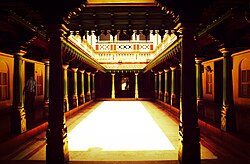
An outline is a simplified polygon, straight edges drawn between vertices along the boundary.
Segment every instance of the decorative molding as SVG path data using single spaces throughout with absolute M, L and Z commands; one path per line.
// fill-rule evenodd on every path
M 182 43 L 182 38 L 177 39 L 179 40 L 175 40 L 175 41 L 172 45 L 167 48 L 159 55 L 155 58 L 144 68 L 144 72 L 146 72 L 150 70 L 158 64 L 165 60 L 166 60 L 175 55 L 179 52 L 181 51 Z
M 69 53 L 77 58 L 82 61 L 97 69 L 98 70 L 103 71 L 101 72 L 106 72 L 106 69 L 102 66 L 94 59 L 92 58 L 94 57 L 89 56 L 88 53 L 87 53 L 77 45 L 75 44 L 71 41 L 67 41 L 66 39 L 62 38 L 61 39 L 62 48 L 66 50 L 67 51 L 69 51 Z

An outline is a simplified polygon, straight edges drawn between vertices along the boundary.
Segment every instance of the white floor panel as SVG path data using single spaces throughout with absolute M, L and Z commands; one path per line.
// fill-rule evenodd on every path
M 174 150 L 174 147 L 141 103 L 140 101 L 104 101 L 102 104 L 83 120 L 73 129 L 68 133 L 69 151 L 86 151 L 92 149 L 98 149 L 104 151 L 136 151 L 159 150 Z

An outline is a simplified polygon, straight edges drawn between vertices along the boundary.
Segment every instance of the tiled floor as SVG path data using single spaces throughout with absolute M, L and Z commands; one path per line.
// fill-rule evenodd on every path
M 67 120 L 69 148 L 70 163 L 80 163 L 84 161 L 87 163 L 100 163 L 101 161 L 104 163 L 128 163 L 128 161 L 135 161 L 132 163 L 163 163 L 163 161 L 170 163 L 177 163 L 178 139 L 178 124 L 164 111 L 160 109 L 154 103 L 147 101 L 98 101 L 82 110 L 75 116 Z M 14 162 L 33 163 L 31 162 L 41 163 L 45 163 L 45 150 L 46 146 L 45 139 L 45 132 L 19 147 L 11 154 L 4 157 L 2 161 Z M 218 157 L 201 144 L 201 159 L 204 161 L 209 161 L 216 160 Z

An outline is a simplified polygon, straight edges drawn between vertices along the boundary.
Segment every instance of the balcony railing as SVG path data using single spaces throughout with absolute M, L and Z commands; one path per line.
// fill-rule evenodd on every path
M 111 42 L 107 42 L 104 41 L 96 43 L 96 51 L 99 52 L 148 52 L 153 51 L 153 42 L 127 42 L 123 41 Z
M 96 60 L 101 63 L 115 63 L 120 62 L 124 63 L 129 62 L 136 63 L 141 62 L 146 63 L 144 62 L 149 62 L 153 59 L 160 54 L 172 44 L 177 38 L 173 33 L 170 37 L 165 37 L 161 43 L 154 48 L 153 46 L 153 42 L 148 42 L 144 41 L 140 42 L 125 41 L 109 42 L 105 41 L 97 42 L 95 45 L 95 50 L 86 40 L 82 40 L 78 37 L 72 36 L 68 37 L 73 41 L 79 46 L 87 53 Z
M 165 50 L 176 40 L 177 40 L 177 36 L 173 34 L 169 37 L 165 37 L 161 43 L 156 47 L 155 52 L 156 56 L 157 56 L 163 52 Z
M 127 52 L 123 53 L 97 53 L 96 56 L 96 60 L 102 63 L 111 62 L 143 62 L 148 62 L 154 58 L 154 57 L 153 53 L 132 53 Z

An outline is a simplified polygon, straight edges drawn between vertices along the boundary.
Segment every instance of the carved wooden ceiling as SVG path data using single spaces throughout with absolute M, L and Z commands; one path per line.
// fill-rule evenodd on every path
M 72 15 L 68 20 L 69 22 L 67 26 L 70 30 L 82 30 L 80 29 L 89 30 L 107 30 L 111 31 L 112 29 L 117 30 L 138 30 L 149 29 L 147 30 L 173 29 L 176 25 L 175 20 L 169 12 L 168 14 L 162 10 L 154 4 L 140 4 L 142 5 L 136 4 L 118 4 L 110 6 L 103 5 L 88 5 L 75 15 Z
M 69 24 L 65 25 L 71 30 L 113 30 L 137 30 L 154 29 L 158 30 L 163 29 L 169 30 L 174 28 L 178 22 L 182 22 L 184 17 L 186 21 L 195 20 L 198 25 L 196 30 L 199 32 L 199 47 L 201 54 L 213 54 L 217 52 L 219 45 L 227 44 L 232 47 L 238 47 L 249 48 L 250 36 L 250 4 L 249 0 L 195 0 L 189 1 L 177 0 L 173 1 L 169 0 L 156 0 L 158 1 L 146 0 L 144 4 L 141 0 L 135 0 L 121 1 L 124 3 L 109 3 L 116 1 L 106 0 L 90 0 L 88 4 L 86 0 L 63 0 L 59 1 L 43 0 L 1 0 L 0 5 L 0 49 L 19 49 L 23 46 L 28 46 L 32 43 L 40 43 L 33 45 L 40 49 L 46 47 L 46 24 L 63 18 Z M 119 2 L 122 0 L 115 0 Z

